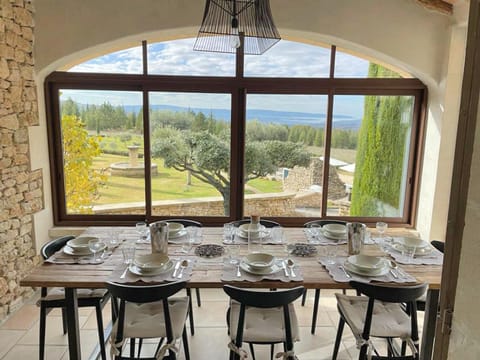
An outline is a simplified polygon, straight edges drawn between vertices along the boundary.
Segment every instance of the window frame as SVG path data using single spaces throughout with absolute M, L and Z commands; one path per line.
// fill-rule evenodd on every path
M 56 71 L 47 76 L 44 83 L 49 153 L 54 224 L 62 226 L 117 225 L 130 225 L 143 220 L 150 222 L 169 218 L 152 215 L 150 164 L 150 135 L 148 97 L 149 91 L 195 92 L 224 93 L 231 94 L 231 103 L 230 212 L 229 216 L 214 216 L 188 217 L 202 222 L 205 226 L 217 226 L 226 222 L 243 218 L 244 185 L 243 180 L 243 155 L 245 146 L 246 114 L 246 94 L 304 94 L 327 95 L 328 99 L 325 127 L 325 144 L 330 144 L 332 127 L 333 100 L 335 95 L 374 95 L 411 96 L 415 99 L 414 103 L 409 156 L 403 216 L 399 218 L 326 216 L 328 187 L 328 166 L 323 167 L 323 180 L 322 219 L 334 218 L 373 224 L 377 221 L 386 219 L 393 226 L 413 227 L 415 225 L 425 129 L 427 88 L 418 78 L 334 78 L 335 56 L 335 45 L 331 46 L 330 78 L 277 78 L 243 77 L 243 55 L 240 48 L 236 56 L 236 77 L 175 76 L 147 74 L 146 55 L 147 44 L 144 40 L 143 47 L 144 74 L 117 74 L 66 72 Z M 65 198 L 59 93 L 61 89 L 76 90 L 101 90 L 134 91 L 143 93 L 144 125 L 145 177 L 145 215 L 111 215 L 67 214 Z M 271 219 L 279 222 L 285 226 L 300 226 L 319 217 L 272 217 Z M 327 165 L 330 158 L 330 146 L 325 146 L 324 158 Z

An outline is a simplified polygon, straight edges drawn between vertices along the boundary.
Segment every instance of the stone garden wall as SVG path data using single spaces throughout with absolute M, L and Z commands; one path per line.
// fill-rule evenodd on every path
M 43 208 L 43 182 L 41 170 L 31 171 L 30 166 L 28 126 L 38 125 L 36 89 L 34 78 L 33 37 L 34 23 L 32 2 L 27 0 L 0 0 L 0 321 L 21 304 L 24 298 L 32 295 L 32 289 L 19 287 L 19 282 L 40 260 L 34 248 L 33 229 L 33 214 Z

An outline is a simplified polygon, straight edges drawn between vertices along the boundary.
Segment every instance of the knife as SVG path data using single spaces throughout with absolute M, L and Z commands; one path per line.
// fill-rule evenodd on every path
M 176 262 L 172 276 L 173 277 L 177 276 L 176 275 L 176 273 L 177 273 L 181 263 L 181 260 L 180 259 Z
M 282 267 L 284 271 L 286 277 L 289 277 L 288 270 L 287 272 L 287 267 L 285 261 L 282 261 Z

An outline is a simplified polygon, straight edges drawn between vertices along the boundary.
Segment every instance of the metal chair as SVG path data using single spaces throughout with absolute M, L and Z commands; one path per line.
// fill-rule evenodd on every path
M 188 297 L 171 297 L 186 287 L 186 282 L 177 282 L 158 285 L 145 285 L 135 286 L 110 282 L 105 285 L 112 296 L 114 324 L 112 329 L 111 342 L 111 352 L 115 359 L 122 359 L 139 358 L 141 342 L 138 351 L 138 356 L 134 357 L 135 349 L 135 339 L 159 338 L 159 342 L 153 357 L 147 359 L 163 359 L 168 351 L 168 359 L 176 359 L 176 354 L 179 350 L 175 347 L 176 339 L 182 338 L 186 360 L 190 360 L 187 334 L 185 325 L 188 314 Z M 126 339 L 130 339 L 130 357 L 123 356 L 122 352 Z
M 336 360 L 345 323 L 349 326 L 356 339 L 357 345 L 360 351 L 358 360 L 375 359 L 394 359 L 404 360 L 411 359 L 419 360 L 418 345 L 418 332 L 416 300 L 427 290 L 427 284 L 394 287 L 390 286 L 369 284 L 354 281 L 350 281 L 350 285 L 364 296 L 350 296 L 336 293 L 337 305 L 340 317 L 333 353 L 332 360 Z M 388 345 L 387 356 L 381 356 L 373 344 L 371 337 L 385 339 Z M 411 355 L 404 355 L 403 349 L 398 349 L 394 342 L 395 337 L 410 345 Z M 404 311 L 407 304 L 408 312 Z
M 41 287 L 41 296 L 37 303 L 40 308 L 39 335 L 39 360 L 44 359 L 45 351 L 46 317 L 49 312 L 54 308 L 61 308 L 62 312 L 63 334 L 67 334 L 66 317 L 65 309 L 66 303 L 64 288 L 49 288 Z M 104 289 L 77 289 L 78 303 L 78 307 L 95 307 L 101 356 L 103 360 L 106 360 L 105 344 L 105 340 L 102 313 L 103 308 L 110 298 L 108 291 Z M 49 242 L 42 246 L 40 253 L 45 261 L 56 252 L 63 248 L 68 241 L 75 238 L 74 236 L 63 236 Z
M 315 289 L 315 292 L 313 310 L 311 328 L 311 334 L 315 334 L 316 324 L 317 320 L 318 310 L 320 295 L 320 289 Z M 334 220 L 316 220 L 305 223 L 303 226 L 307 228 L 313 225 L 322 226 L 328 224 L 341 224 L 346 225 L 346 221 Z M 302 297 L 302 301 L 301 303 L 303 307 L 305 305 L 307 293 L 307 289 L 306 288 Z
M 298 323 L 293 303 L 296 299 L 302 295 L 304 287 L 297 287 L 292 289 L 268 292 L 242 289 L 227 285 L 223 288 L 226 294 L 231 298 L 229 311 L 227 315 L 228 330 L 231 340 L 229 344 L 230 354 L 230 360 L 244 358 L 246 354 L 245 350 L 241 348 L 243 342 L 248 342 L 253 359 L 255 359 L 253 344 L 271 344 L 271 357 L 273 360 L 274 344 L 283 343 L 285 351 L 275 356 L 287 359 L 295 359 L 293 343 L 299 339 Z
M 181 224 L 185 227 L 193 226 L 196 227 L 202 227 L 202 223 L 193 220 L 187 219 L 170 219 L 166 222 L 173 223 L 177 223 Z M 191 289 L 186 287 L 186 291 L 189 298 L 189 313 L 190 331 L 193 336 L 194 334 L 194 324 L 192 300 Z M 197 306 L 200 307 L 201 305 L 200 289 L 199 288 L 195 288 L 196 297 L 197 301 Z

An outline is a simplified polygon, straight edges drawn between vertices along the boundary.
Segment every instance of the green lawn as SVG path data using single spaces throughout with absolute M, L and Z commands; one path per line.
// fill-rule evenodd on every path
M 186 173 L 163 167 L 163 160 L 154 158 L 153 162 L 157 164 L 159 174 L 152 179 L 153 200 L 166 200 L 203 197 L 220 196 L 220 193 L 212 186 L 206 183 L 200 181 L 192 177 L 192 185 L 186 185 Z M 100 189 L 100 196 L 94 205 L 100 205 L 124 202 L 140 202 L 144 201 L 144 180 L 140 178 L 132 178 L 116 176 L 109 176 L 106 185 Z M 282 192 L 282 187 L 281 182 L 264 179 L 256 179 L 249 182 L 249 185 L 261 193 Z M 104 154 L 94 160 L 95 169 L 108 168 L 112 163 L 121 162 L 127 162 L 128 158 L 123 156 Z M 246 193 L 253 193 L 251 190 Z

